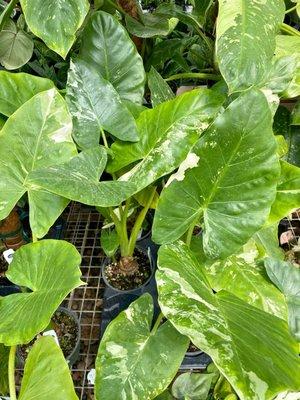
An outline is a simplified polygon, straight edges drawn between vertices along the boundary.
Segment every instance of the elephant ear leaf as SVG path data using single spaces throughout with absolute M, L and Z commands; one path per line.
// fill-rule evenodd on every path
M 62 0 L 58 1 L 48 0 L 21 0 L 21 4 L 24 15 L 29 28 L 35 35 L 43 40 L 49 48 L 53 50 L 64 58 L 66 57 L 76 38 L 75 34 L 82 24 L 89 10 L 89 4 L 88 0 Z
M 300 271 L 298 267 L 288 262 L 283 262 L 285 261 L 269 258 L 268 257 L 265 261 L 266 270 L 271 280 L 279 289 L 285 296 L 288 308 L 289 320 L 289 324 L 291 331 L 299 343 L 300 341 Z
M 289 332 L 288 325 L 285 321 L 248 304 L 239 298 L 224 290 L 214 293 L 207 283 L 203 269 L 189 249 L 185 244 L 178 242 L 160 248 L 159 253 L 157 278 L 160 306 L 163 313 L 179 332 L 188 336 L 195 346 L 209 354 L 220 371 L 230 383 L 241 400 L 272 399 L 277 394 L 285 390 L 298 391 L 300 383 L 300 361 L 298 355 L 298 345 Z
M 183 173 L 175 176 L 170 185 L 165 187 L 160 198 L 154 219 L 153 238 L 157 243 L 169 243 L 181 237 L 191 225 L 200 221 L 204 226 L 203 239 L 203 244 L 206 255 L 212 258 L 224 258 L 237 252 L 264 224 L 269 214 L 271 205 L 276 195 L 276 186 L 280 171 L 280 167 L 277 154 L 277 146 L 272 129 L 272 118 L 267 101 L 262 93 L 256 89 L 243 94 L 230 104 L 223 114 L 219 115 L 211 126 L 190 153 L 190 157 L 199 160 L 198 164 L 194 165 Z
M 81 48 L 79 54 L 80 58 L 96 69 L 102 76 L 106 80 L 110 82 L 119 94 L 122 100 L 128 100 L 134 103 L 142 103 L 144 91 L 145 73 L 142 59 L 126 30 L 116 18 L 106 12 L 100 11 L 93 14 L 84 31 Z
M 39 333 L 45 329 L 48 325 L 52 316 L 66 296 L 74 289 L 84 283 L 80 280 L 81 272 L 79 266 L 81 261 L 81 257 L 75 247 L 69 243 L 61 240 L 44 240 L 26 245 L 16 251 L 12 262 L 9 267 L 6 275 L 8 279 L 17 285 L 30 289 L 32 292 L 25 292 L 14 294 L 0 298 L 0 342 L 7 346 L 11 346 L 28 343 Z
M 163 103 L 153 109 L 144 111 L 140 116 L 137 121 L 138 130 L 140 139 L 137 143 L 131 144 L 120 142 L 115 142 L 112 146 L 114 157 L 112 161 L 108 166 L 108 171 L 113 172 L 117 171 L 128 165 L 138 161 L 138 163 L 127 173 L 120 177 L 120 181 L 126 181 L 135 184 L 139 192 L 161 177 L 170 173 L 184 161 L 191 149 L 197 141 L 199 137 L 207 128 L 219 111 L 225 98 L 207 89 L 198 89 L 184 94 L 172 100 Z
M 174 378 L 183 359 L 189 343 L 188 339 L 177 331 L 170 322 L 166 322 L 157 327 L 156 323 L 151 331 L 151 327 L 153 316 L 153 301 L 151 295 L 145 294 L 130 305 L 128 309 L 120 313 L 107 327 L 99 347 L 96 363 L 96 375 L 95 390 L 97 398 L 109 400 L 121 399 L 128 400 L 137 399 L 142 400 L 153 399 L 165 390 Z
M 120 96 L 111 83 L 104 78 L 93 67 L 81 60 L 72 61 L 68 75 L 66 99 L 73 118 L 74 129 L 73 136 L 80 148 L 84 149 L 99 145 L 101 131 L 105 130 L 121 140 L 128 141 L 134 141 L 138 140 L 137 130 L 134 118 L 128 109 L 122 102 Z
M 0 113 L 8 117 L 12 114 L 27 101 L 40 92 L 51 89 L 55 86 L 52 81 L 48 79 L 39 77 L 25 73 L 12 73 L 4 70 L 0 72 Z
M 132 183 L 117 181 L 107 181 L 99 182 L 99 179 L 105 167 L 107 160 L 107 153 L 104 147 L 97 146 L 83 151 L 66 162 L 55 166 L 51 166 L 31 172 L 28 177 L 27 182 L 28 187 L 33 188 L 39 191 L 48 191 L 58 196 L 89 205 L 95 205 L 101 207 L 117 206 L 135 191 L 135 187 Z
M 10 212 L 21 197 L 27 192 L 30 209 L 30 223 L 33 234 L 39 238 L 44 236 L 64 209 L 68 203 L 67 199 L 52 194 L 44 190 L 40 190 L 28 184 L 27 180 L 30 172 L 65 162 L 77 154 L 76 147 L 72 140 L 71 134 L 72 130 L 72 122 L 65 101 L 54 88 L 37 94 L 25 103 L 13 114 L 9 117 L 1 131 L 0 136 L 0 220 L 4 219 Z
M 280 0 L 274 0 L 262 1 L 258 0 L 252 1 L 245 0 L 235 1 L 220 0 L 217 27 L 217 39 L 216 44 L 217 58 L 220 70 L 229 88 L 230 92 L 245 90 L 252 86 L 263 87 L 268 78 L 276 45 L 275 38 L 278 26 L 284 19 L 285 7 L 284 2 Z
M 79 400 L 75 392 L 68 364 L 67 363 L 61 350 L 52 337 L 46 336 L 38 339 L 34 344 L 28 355 L 25 366 L 20 392 L 18 399 L 21 400 L 30 400 L 37 398 L 40 400 L 47 400 L 51 399 L 60 400 Z M 41 381 L 42 383 L 42 391 L 41 388 Z

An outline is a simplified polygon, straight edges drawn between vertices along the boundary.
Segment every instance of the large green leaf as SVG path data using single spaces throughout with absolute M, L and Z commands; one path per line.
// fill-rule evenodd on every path
M 212 288 L 217 292 L 225 290 L 240 298 L 249 304 L 259 308 L 282 319 L 287 319 L 287 310 L 284 298 L 278 289 L 270 282 L 263 266 L 259 265 L 246 253 L 242 253 L 238 255 L 229 257 L 225 260 L 218 261 L 213 264 L 205 267 L 206 273 Z
M 288 262 L 286 262 L 272 258 L 267 258 L 265 261 L 266 270 L 269 276 L 272 281 L 279 289 L 285 296 L 288 308 L 289 320 L 289 326 L 293 334 L 299 343 L 300 341 L 300 269 Z
M 107 181 L 99 182 L 99 179 L 105 167 L 107 160 L 107 155 L 106 150 L 99 146 L 82 152 L 65 163 L 33 171 L 29 175 L 27 179 L 27 184 L 39 191 L 46 190 L 59 196 L 90 205 L 95 205 L 101 207 L 106 207 L 118 205 L 136 191 L 135 187 L 132 183 L 117 181 Z
M 136 48 L 125 29 L 116 18 L 100 10 L 93 15 L 84 31 L 80 53 L 80 57 L 90 65 L 94 67 L 104 78 L 112 84 L 123 100 L 129 100 L 136 103 L 142 103 L 144 91 L 145 74 L 142 59 L 138 53 Z
M 65 58 L 76 38 L 75 34 L 82 24 L 89 10 L 89 4 L 88 0 L 62 0 L 58 1 L 48 0 L 20 0 L 26 21 L 31 31 L 45 42 L 47 46 Z
M 120 179 L 134 183 L 139 190 L 141 190 L 162 176 L 172 172 L 185 158 L 201 134 L 208 126 L 220 109 L 223 101 L 223 97 L 207 89 L 199 89 L 184 94 L 170 101 L 164 103 L 153 109 L 145 111 L 141 114 L 137 121 L 138 132 L 140 139 L 137 143 L 129 144 L 118 142 L 113 144 L 112 149 L 114 153 L 114 157 L 108 168 L 110 172 L 116 171 L 134 162 L 139 161 L 139 163 Z
M 281 58 L 287 56 L 292 56 L 296 58 L 297 62 L 297 68 L 292 81 L 288 87 L 282 95 L 286 98 L 291 98 L 296 97 L 300 95 L 300 39 L 298 36 L 280 35 L 276 35 L 276 41 L 275 58 Z
M 128 309 L 120 313 L 117 318 L 113 320 L 107 328 L 101 341 L 96 362 L 96 375 L 95 390 L 97 399 L 116 400 L 151 400 L 164 391 L 172 381 L 178 370 L 188 346 L 189 340 L 180 334 L 168 321 L 151 331 L 151 327 L 153 316 L 153 301 L 151 295 L 145 294 L 130 305 Z
M 148 85 L 151 92 L 151 98 L 152 106 L 155 107 L 164 102 L 172 99 L 176 96 L 175 95 L 171 89 L 168 84 L 157 71 L 154 67 L 150 67 L 152 68 L 148 74 Z
M 288 163 L 284 161 L 281 161 L 281 174 L 279 182 L 278 182 L 276 198 L 272 206 L 271 211 L 268 222 L 271 223 L 279 222 L 281 219 L 285 217 L 294 210 L 300 207 L 300 168 Z
M 233 387 L 241 400 L 270 400 L 278 393 L 284 390 L 298 390 L 300 386 L 300 361 L 298 355 L 298 344 L 289 333 L 287 322 L 250 305 L 228 292 L 223 290 L 215 294 L 207 284 L 203 269 L 184 243 L 176 243 L 160 247 L 158 263 L 159 269 L 156 275 L 159 293 L 159 301 L 163 314 L 169 319 L 179 332 L 188 336 L 194 344 L 212 357 L 213 361 Z
M 0 62 L 5 68 L 9 70 L 13 70 L 19 68 L 28 62 L 32 56 L 33 52 L 34 44 L 32 38 L 26 33 L 22 30 L 17 28 L 17 26 L 11 19 L 5 25 L 3 29 L 0 33 Z
M 229 105 L 225 112 L 217 118 L 209 130 L 193 149 L 193 155 L 199 159 L 198 166 L 185 172 L 185 177 L 181 176 L 163 190 L 156 212 L 153 227 L 153 239 L 158 243 L 165 243 L 173 241 L 179 238 L 187 231 L 190 226 L 203 218 L 204 225 L 203 242 L 205 253 L 213 258 L 223 258 L 238 251 L 264 223 L 268 216 L 271 205 L 275 197 L 277 180 L 280 168 L 276 151 L 277 146 L 272 130 L 272 119 L 268 104 L 263 94 L 255 89 L 242 95 Z
M 271 257 L 275 257 L 278 259 L 284 259 L 285 254 L 283 248 L 279 247 L 278 232 L 278 223 L 275 223 L 264 227 L 254 235 L 253 239 L 254 239 L 257 247 L 261 256 L 267 255 Z
M 17 400 L 34 400 L 32 399 L 47 400 L 51 399 L 60 400 L 79 400 L 75 392 L 68 364 L 67 363 L 61 350 L 52 337 L 41 337 L 36 341 L 28 355 L 26 362 L 19 396 Z
M 64 299 L 73 289 L 79 286 L 83 283 L 80 279 L 81 273 L 79 266 L 81 261 L 81 257 L 75 247 L 70 243 L 60 240 L 43 240 L 38 242 L 28 244 L 17 250 L 6 274 L 9 280 L 17 285 L 22 286 L 31 290 L 31 292 L 25 292 L 14 294 L 0 298 L 0 342 L 8 346 L 29 343 L 36 335 L 47 327 L 53 314 Z
M 76 147 L 71 138 L 72 122 L 64 100 L 54 88 L 49 90 L 39 93 L 22 105 L 6 122 L 0 133 L 0 220 L 7 216 L 21 197 L 27 192 L 30 206 L 30 222 L 33 234 L 39 237 L 43 237 L 61 213 L 68 203 L 66 199 L 56 196 L 27 184 L 28 174 L 32 171 L 58 164 L 68 160 L 77 153 Z
M 8 365 L 9 351 L 10 349 L 2 344 L 0 344 L 0 391 L 0 395 L 5 395 L 9 393 L 8 370 Z
M 67 91 L 66 98 L 73 120 L 74 125 L 73 136 L 77 144 L 84 149 L 99 145 L 101 131 L 105 130 L 121 140 L 134 141 L 138 139 L 135 121 L 132 115 L 122 102 L 119 95 L 110 82 L 105 79 L 94 68 L 81 60 L 72 61 L 68 75 Z
M 10 116 L 12 114 L 21 106 L 35 95 L 40 92 L 48 90 L 54 87 L 54 85 L 52 81 L 48 79 L 42 78 L 32 75 L 25 73 L 13 73 L 5 71 L 0 71 L 0 113 L 6 116 Z
M 278 25 L 283 21 L 285 10 L 285 6 L 283 0 L 255 0 L 251 1 L 245 0 L 235 0 L 233 1 L 219 0 L 219 13 L 217 23 L 217 40 L 216 44 L 217 58 L 220 70 L 229 87 L 230 92 L 244 90 L 253 86 L 262 87 L 268 79 L 269 71 L 270 71 L 275 48 L 275 37 Z

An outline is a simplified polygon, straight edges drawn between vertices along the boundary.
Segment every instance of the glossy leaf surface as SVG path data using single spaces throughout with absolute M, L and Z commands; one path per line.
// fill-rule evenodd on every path
M 94 68 L 81 60 L 71 62 L 68 78 L 66 99 L 72 116 L 74 125 L 73 136 L 80 148 L 85 149 L 99 145 L 101 131 L 107 131 L 121 140 L 128 141 L 134 141 L 138 139 L 134 118 L 124 104 L 123 104 L 119 95 L 110 82 L 105 79 Z
M 75 392 L 68 364 L 67 363 L 61 350 L 52 337 L 41 337 L 36 341 L 28 355 L 25 366 L 20 393 L 18 399 L 21 400 L 32 400 L 36 398 L 40 400 L 47 400 L 51 399 L 60 400 L 79 400 Z
M 128 100 L 137 103 L 142 103 L 144 91 L 145 74 L 142 60 L 128 34 L 124 27 L 111 15 L 102 11 L 98 11 L 92 16 L 84 32 L 80 53 L 80 57 L 90 65 L 94 67 L 102 76 L 105 79 L 111 83 L 119 94 L 122 100 Z
M 153 315 L 153 301 L 151 295 L 145 294 L 130 305 L 128 309 L 120 313 L 107 327 L 99 347 L 96 363 L 96 377 L 95 390 L 97 399 L 116 400 L 130 400 L 135 399 L 144 400 L 153 399 L 165 390 L 174 377 L 181 363 L 188 346 L 188 339 L 180 334 L 169 322 L 162 323 L 156 331 L 151 332 L 151 327 Z
M 268 79 L 275 48 L 275 37 L 279 23 L 283 21 L 285 9 L 284 1 L 278 0 L 255 0 L 251 1 L 245 0 L 237 0 L 233 1 L 219 0 L 219 11 L 217 23 L 217 40 L 216 44 L 217 58 L 220 70 L 229 87 L 230 92 L 245 90 L 251 86 L 262 87 Z
M 164 102 L 173 99 L 175 96 L 170 87 L 167 83 L 157 71 L 154 67 L 150 67 L 152 68 L 148 74 L 148 85 L 150 89 L 151 93 L 151 98 L 152 106 L 155 107 Z
M 288 262 L 286 262 L 272 258 L 268 258 L 265 262 L 265 266 L 268 274 L 273 283 L 274 283 L 285 296 L 288 308 L 289 320 L 289 326 L 293 334 L 299 343 L 300 341 L 300 272 L 299 268 Z
M 13 73 L 5 71 L 0 71 L 0 113 L 8 117 L 12 114 L 27 101 L 31 99 L 35 95 L 40 92 L 48 90 L 54 87 L 54 85 L 52 81 L 48 79 L 42 78 L 32 75 L 25 73 Z
M 112 161 L 108 166 L 108 170 L 111 172 L 117 171 L 126 166 L 135 162 L 139 161 L 129 172 L 121 177 L 120 180 L 134 183 L 138 190 L 141 190 L 159 178 L 171 172 L 181 164 L 199 137 L 209 125 L 220 109 L 223 101 L 223 97 L 216 94 L 209 90 L 203 89 L 192 91 L 160 105 L 154 109 L 143 112 L 137 120 L 138 131 L 140 139 L 137 143 L 129 144 L 117 142 L 111 147 L 114 153 L 114 157 Z
M 230 104 L 223 114 L 219 115 L 213 124 L 193 149 L 192 154 L 199 159 L 198 166 L 189 169 L 177 179 L 173 180 L 162 192 L 155 216 L 153 230 L 153 240 L 159 243 L 171 242 L 181 237 L 191 225 L 202 219 L 204 224 L 203 243 L 205 253 L 212 258 L 224 258 L 238 251 L 262 226 L 268 217 L 271 205 L 275 197 L 277 180 L 279 176 L 280 168 L 277 153 L 277 145 L 272 130 L 272 116 L 267 102 L 263 94 L 254 90 L 245 93 Z
M 159 294 L 159 302 L 163 313 L 179 332 L 188 336 L 194 344 L 211 356 L 215 364 L 233 387 L 241 400 L 266 400 L 273 399 L 275 395 L 285 390 L 299 390 L 300 380 L 300 361 L 298 355 L 298 344 L 289 333 L 287 323 L 280 319 L 255 307 L 251 306 L 232 294 L 224 290 L 214 294 L 207 282 L 203 269 L 185 244 L 177 243 L 160 247 L 159 253 L 157 279 Z
M 9 267 L 6 275 L 9 280 L 15 284 L 30 289 L 32 292 L 25 292 L 14 294 L 0 298 L 0 342 L 8 346 L 28 343 L 39 333 L 47 327 L 52 316 L 66 296 L 74 289 L 84 283 L 80 279 L 81 273 L 79 266 L 81 261 L 81 257 L 75 247 L 69 243 L 61 240 L 44 240 L 26 245 L 16 251 L 12 262 Z
M 30 224 L 34 235 L 41 238 L 46 234 L 68 203 L 66 199 L 50 194 L 44 190 L 40 190 L 27 183 L 29 173 L 34 171 L 64 162 L 77 153 L 76 147 L 71 138 L 72 122 L 65 103 L 63 99 L 54 88 L 49 90 L 39 93 L 21 106 L 6 122 L 0 134 L 0 169 L 1 173 L 0 188 L 0 220 L 7 216 L 21 197 L 27 192 L 30 206 Z
M 82 24 L 89 10 L 89 4 L 88 0 L 61 0 L 57 1 L 49 0 L 20 0 L 23 12 L 27 23 L 30 29 L 35 35 L 43 40 L 49 48 L 53 50 L 64 58 L 65 58 L 76 38 L 75 34 Z
M 103 207 L 115 206 L 119 204 L 128 197 L 136 190 L 134 185 L 128 182 L 112 181 L 105 181 L 99 182 L 99 179 L 105 167 L 107 160 L 107 155 L 106 150 L 99 146 L 83 151 L 65 163 L 60 164 L 56 166 L 52 166 L 34 171 L 30 174 L 27 181 L 29 186 L 33 187 L 37 190 L 46 190 L 56 195 L 89 205 Z
M 300 168 L 288 163 L 284 161 L 281 161 L 281 174 L 279 182 L 277 188 L 277 193 L 276 198 L 272 206 L 271 211 L 268 222 L 271 223 L 279 222 L 281 219 L 285 217 L 294 210 L 300 207 Z

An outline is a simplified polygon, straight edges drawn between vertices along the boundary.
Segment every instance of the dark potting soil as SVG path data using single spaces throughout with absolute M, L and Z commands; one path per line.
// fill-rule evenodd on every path
M 187 351 L 187 352 L 191 353 L 200 351 L 201 350 L 197 347 L 191 342 L 190 341 L 189 347 Z
M 137 270 L 130 275 L 125 274 L 119 267 L 119 259 L 115 262 L 108 265 L 104 270 L 105 276 L 110 285 L 117 289 L 122 290 L 130 290 L 135 289 L 143 285 L 149 278 L 151 274 L 151 270 L 150 263 L 148 256 L 139 250 L 135 250 L 133 257 L 134 257 L 138 264 Z
M 8 264 L 5 260 L 2 253 L 1 255 L 0 253 L 0 277 L 5 275 L 5 271 L 6 272 L 8 268 Z
M 52 329 L 56 332 L 60 346 L 65 358 L 69 357 L 76 346 L 78 334 L 78 327 L 75 320 L 69 315 L 63 312 L 64 311 L 57 310 L 53 316 L 51 322 L 49 326 L 46 330 L 52 330 Z M 24 362 L 26 359 L 28 354 L 37 338 L 34 338 L 30 343 L 26 345 L 20 346 L 20 353 Z

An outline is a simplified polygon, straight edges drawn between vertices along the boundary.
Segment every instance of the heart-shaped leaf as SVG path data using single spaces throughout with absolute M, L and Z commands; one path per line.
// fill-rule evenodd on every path
M 34 344 L 28 355 L 25 366 L 20 392 L 18 399 L 21 400 L 32 400 L 37 397 L 40 400 L 47 400 L 51 399 L 60 400 L 79 400 L 75 392 L 69 368 L 61 350 L 58 346 L 53 338 L 44 336 L 38 339 Z
M 5 71 L 0 71 L 0 113 L 8 117 L 12 114 L 21 106 L 35 95 L 40 92 L 48 90 L 55 86 L 51 80 L 39 77 L 25 73 L 13 73 Z
M 17 28 L 16 24 L 10 19 L 5 25 L 3 29 L 0 33 L 0 62 L 5 68 L 9 70 L 13 70 L 19 68 L 28 62 L 32 56 L 33 52 L 34 45 L 33 41 L 29 35 L 22 30 Z
M 72 140 L 71 134 L 72 128 L 72 122 L 64 100 L 54 88 L 49 90 L 39 93 L 21 106 L 6 122 L 0 133 L 0 220 L 4 219 L 10 212 L 21 197 L 27 192 L 30 206 L 30 223 L 33 234 L 39 237 L 43 237 L 61 213 L 68 203 L 68 200 L 49 193 L 44 190 L 39 190 L 27 184 L 29 172 L 61 163 L 68 160 L 77 153 L 76 147 Z
M 275 48 L 275 38 L 278 25 L 284 20 L 285 7 L 284 2 L 280 0 L 271 0 L 260 2 L 244 0 L 231 2 L 226 0 L 219 0 L 219 12 L 217 22 L 217 39 L 216 46 L 217 58 L 220 70 L 231 92 L 244 90 L 253 86 L 262 87 L 268 79 Z
M 269 276 L 272 281 L 279 289 L 285 296 L 288 308 L 289 320 L 289 324 L 291 331 L 299 343 L 300 341 L 300 272 L 299 268 L 288 262 L 283 262 L 285 261 L 269 258 L 268 257 L 265 261 L 266 270 Z
M 99 72 L 103 78 L 111 83 L 119 94 L 122 100 L 128 100 L 137 103 L 142 103 L 144 91 L 145 74 L 142 59 L 138 53 L 136 48 L 125 29 L 116 18 L 106 12 L 101 11 L 94 13 L 84 31 L 80 53 L 80 57 Z
M 117 181 L 107 181 L 99 182 L 99 179 L 105 167 L 107 160 L 107 153 L 104 147 L 98 147 L 100 146 L 83 151 L 65 163 L 33 171 L 29 175 L 27 179 L 27 185 L 38 191 L 46 190 L 56 195 L 89 205 L 95 205 L 101 207 L 117 206 L 134 192 L 136 191 L 135 187 L 132 183 Z
M 151 295 L 145 294 L 130 305 L 128 309 L 120 313 L 107 327 L 99 347 L 96 363 L 96 381 L 95 386 L 96 398 L 110 400 L 122 399 L 127 400 L 137 399 L 142 400 L 153 399 L 168 387 L 175 375 L 182 361 L 188 346 L 188 339 L 177 332 L 169 321 L 151 330 L 153 315 L 153 301 Z
M 203 242 L 205 253 L 212 258 L 223 258 L 236 252 L 260 229 L 268 217 L 271 205 L 275 197 L 277 181 L 280 169 L 277 153 L 277 146 L 272 129 L 272 116 L 267 102 L 264 96 L 260 91 L 253 90 L 245 93 L 231 103 L 223 114 L 217 117 L 214 123 L 193 149 L 194 158 L 199 160 L 198 166 L 189 170 L 182 174 L 168 186 L 162 192 L 156 212 L 153 227 L 153 240 L 159 243 L 168 243 L 180 238 L 188 229 L 191 225 L 203 220 L 204 225 Z
M 60 240 L 43 240 L 38 242 L 28 244 L 17 250 L 6 274 L 7 278 L 17 285 L 22 286 L 31 290 L 31 292 L 25 292 L 14 294 L 0 298 L 0 342 L 8 346 L 23 344 L 30 342 L 35 336 L 46 328 L 49 323 L 52 316 L 66 296 L 75 288 L 84 283 L 80 280 L 81 272 L 79 266 L 81 261 L 81 257 L 75 247 L 70 243 Z
M 119 95 L 110 82 L 105 79 L 91 66 L 81 60 L 77 60 L 71 64 L 68 76 L 66 99 L 73 118 L 74 127 L 73 136 L 77 144 L 83 149 L 97 146 L 99 143 L 101 131 L 105 130 L 121 140 L 128 141 L 133 141 L 138 140 L 137 130 L 134 118 L 124 104 L 123 104 Z
M 140 139 L 137 143 L 131 144 L 116 142 L 111 146 L 114 153 L 114 157 L 112 161 L 108 166 L 109 172 L 114 172 L 134 162 L 139 161 L 139 163 L 126 174 L 119 179 L 122 181 L 127 181 L 135 184 L 138 190 L 141 190 L 159 178 L 173 171 L 186 157 L 188 153 L 199 137 L 208 126 L 220 109 L 223 102 L 223 97 L 207 89 L 199 89 L 184 94 L 170 101 L 166 102 L 151 110 L 144 111 L 137 120 L 138 131 Z
M 89 10 L 89 4 L 88 0 L 61 0 L 57 2 L 52 0 L 20 0 L 23 12 L 27 23 L 31 31 L 45 42 L 47 46 L 65 58 L 76 38 L 75 34 L 82 24 Z
M 217 367 L 231 384 L 241 400 L 268 400 L 273 399 L 275 395 L 285 390 L 300 390 L 300 361 L 298 355 L 298 345 L 289 332 L 287 322 L 250 305 L 228 292 L 223 290 L 215 294 L 208 285 L 203 269 L 186 245 L 181 242 L 161 247 L 159 251 L 157 279 L 159 295 L 159 301 L 163 314 L 169 319 L 179 332 L 188 336 L 195 345 L 210 355 Z

